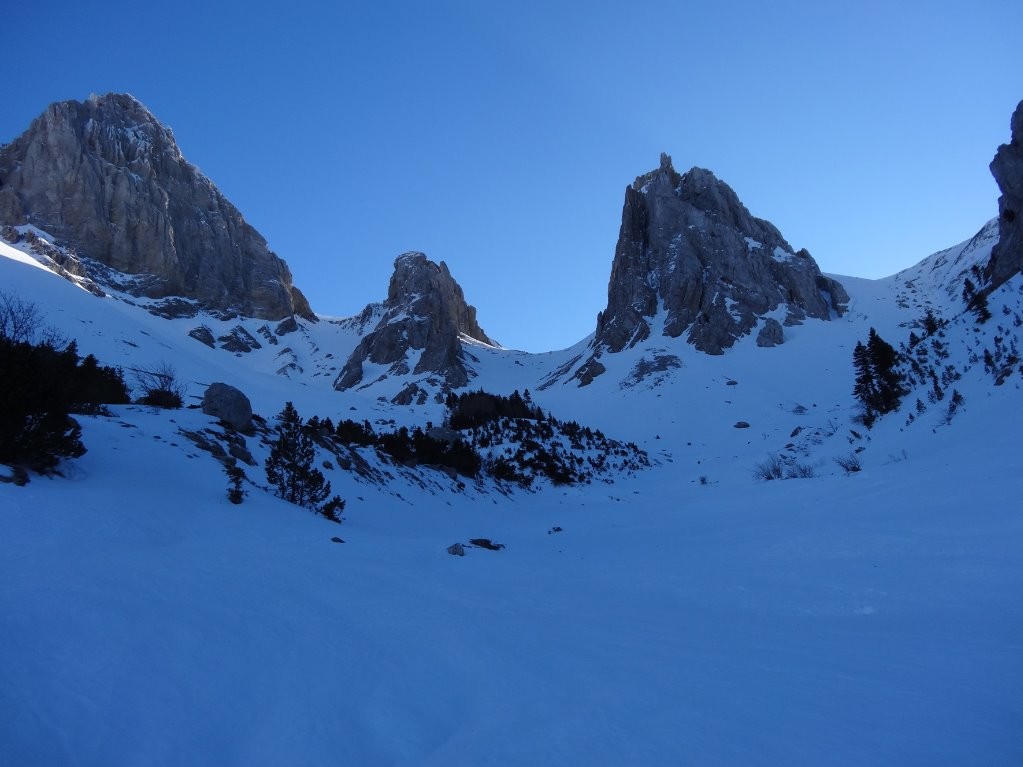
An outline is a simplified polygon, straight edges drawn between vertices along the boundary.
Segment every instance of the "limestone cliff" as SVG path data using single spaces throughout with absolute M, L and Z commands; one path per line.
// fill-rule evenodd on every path
M 999 241 L 994 247 L 987 268 L 987 275 L 990 279 L 990 288 L 995 288 L 1023 270 L 1023 100 L 1017 106 L 1011 119 L 1011 138 L 1009 143 L 1001 145 L 990 165 L 990 169 L 1001 191 L 999 202 Z
M 132 96 L 121 94 L 92 96 L 84 102 L 69 101 L 52 104 L 21 136 L 0 150 L 0 224 L 33 224 L 76 248 L 78 253 L 118 271 L 142 277 L 132 283 L 134 292 L 152 297 L 179 296 L 198 300 L 206 308 L 276 320 L 296 313 L 312 319 L 309 303 L 293 284 L 287 264 L 268 249 L 266 241 L 212 183 L 182 156 L 172 133 Z

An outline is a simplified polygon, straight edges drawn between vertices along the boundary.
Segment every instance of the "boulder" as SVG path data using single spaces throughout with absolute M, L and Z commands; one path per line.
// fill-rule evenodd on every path
M 465 556 L 465 552 L 464 547 L 461 543 L 455 543 L 447 548 L 447 552 L 451 555 L 458 556 Z
M 250 425 L 253 413 L 249 399 L 238 389 L 224 383 L 214 382 L 205 391 L 202 402 L 202 412 L 217 418 L 239 431 L 247 429 Z

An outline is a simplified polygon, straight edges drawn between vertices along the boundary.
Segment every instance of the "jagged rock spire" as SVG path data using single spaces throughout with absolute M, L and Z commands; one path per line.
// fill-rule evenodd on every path
M 19 138 L 0 150 L 0 224 L 33 224 L 77 248 L 79 253 L 124 273 L 150 276 L 137 282 L 136 291 L 153 297 L 182 296 L 196 299 L 207 307 L 276 320 L 296 313 L 313 318 L 307 300 L 293 285 L 288 265 L 269 250 L 265 239 L 243 219 L 239 212 L 204 175 L 184 159 L 170 129 L 163 125 L 135 98 L 126 94 L 90 95 L 86 102 L 68 101 L 52 104 Z
M 626 189 L 621 228 L 611 272 L 606 309 L 598 315 L 592 357 L 575 373 L 584 383 L 603 370 L 597 358 L 605 352 L 617 353 L 657 333 L 673 338 L 683 335 L 701 352 L 719 354 L 766 321 L 765 315 L 785 306 L 785 324 L 796 324 L 809 317 L 825 320 L 843 311 L 847 297 L 840 284 L 824 276 L 805 249 L 796 253 L 773 224 L 752 216 L 731 188 L 708 170 L 695 168 L 680 176 L 667 154 L 661 154 L 659 168 L 639 177 Z M 663 311 L 663 324 L 653 327 L 653 319 Z
M 434 263 L 421 252 L 408 252 L 398 257 L 395 262 L 382 317 L 374 330 L 367 334 L 350 356 L 333 386 L 339 390 L 349 389 L 363 382 L 364 362 L 391 366 L 388 375 L 437 374 L 449 388 L 464 386 L 469 381 L 469 373 L 464 362 L 460 338 L 464 336 L 489 345 L 496 345 L 477 324 L 475 308 L 466 303 L 462 289 L 453 278 L 444 262 Z M 415 366 L 411 367 L 413 351 L 420 351 Z

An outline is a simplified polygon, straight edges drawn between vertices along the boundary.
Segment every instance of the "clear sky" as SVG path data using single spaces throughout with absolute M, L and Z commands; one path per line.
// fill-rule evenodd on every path
M 987 167 L 998 145 L 1008 140 L 1010 114 L 1023 95 L 1023 4 L 1017 0 L 910 2 L 513 2 L 256 2 L 94 3 L 34 1 L 5 7 L 0 88 L 0 141 L 12 140 L 51 102 L 113 91 L 131 92 L 173 129 L 183 153 L 212 179 L 288 263 L 317 312 L 346 316 L 385 296 L 395 256 L 415 249 L 449 265 L 488 334 L 510 347 L 539 351 L 568 346 L 591 332 L 604 305 L 625 187 L 668 152 L 681 172 L 695 165 L 709 168 L 733 187 L 753 214 L 772 221 L 795 248 L 807 247 L 827 273 L 882 277 L 973 235 L 997 210 L 998 192 Z

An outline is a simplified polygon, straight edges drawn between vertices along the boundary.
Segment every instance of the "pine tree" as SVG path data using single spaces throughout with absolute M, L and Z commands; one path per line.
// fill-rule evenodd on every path
M 330 484 L 313 464 L 316 455 L 314 443 L 309 433 L 304 429 L 302 420 L 291 402 L 287 402 L 283 410 L 276 416 L 278 437 L 272 446 L 270 454 L 265 463 L 268 481 L 276 488 L 278 496 L 291 503 L 311 509 L 316 509 L 329 497 L 331 490 Z
M 870 360 L 870 364 L 874 377 L 874 382 L 877 392 L 877 401 L 876 408 L 879 413 L 886 413 L 894 411 L 899 407 L 901 399 L 906 393 L 901 372 L 898 370 L 899 354 L 891 345 L 885 342 L 872 327 L 868 334 L 867 348 Z
M 245 496 L 245 492 L 242 487 L 242 483 L 245 478 L 244 470 L 235 463 L 225 464 L 225 473 L 227 474 L 229 485 L 228 484 L 227 496 L 230 501 L 235 504 L 241 504 Z
M 982 324 L 990 320 L 992 316 L 989 309 L 987 297 L 983 290 L 978 290 L 970 279 L 966 277 L 962 294 L 963 300 L 968 310 L 974 312 L 979 324 Z
M 853 394 L 864 406 L 863 423 L 869 428 L 877 417 L 874 411 L 874 404 L 878 400 L 868 350 L 861 342 L 857 342 L 853 354 L 853 361 L 855 373 L 855 380 Z
M 869 427 L 878 416 L 898 409 L 902 398 L 907 392 L 902 374 L 898 368 L 900 358 L 898 352 L 878 335 L 873 327 L 869 329 L 867 345 L 857 342 L 853 355 L 853 362 L 855 373 L 854 395 L 864 407 L 863 423 Z

